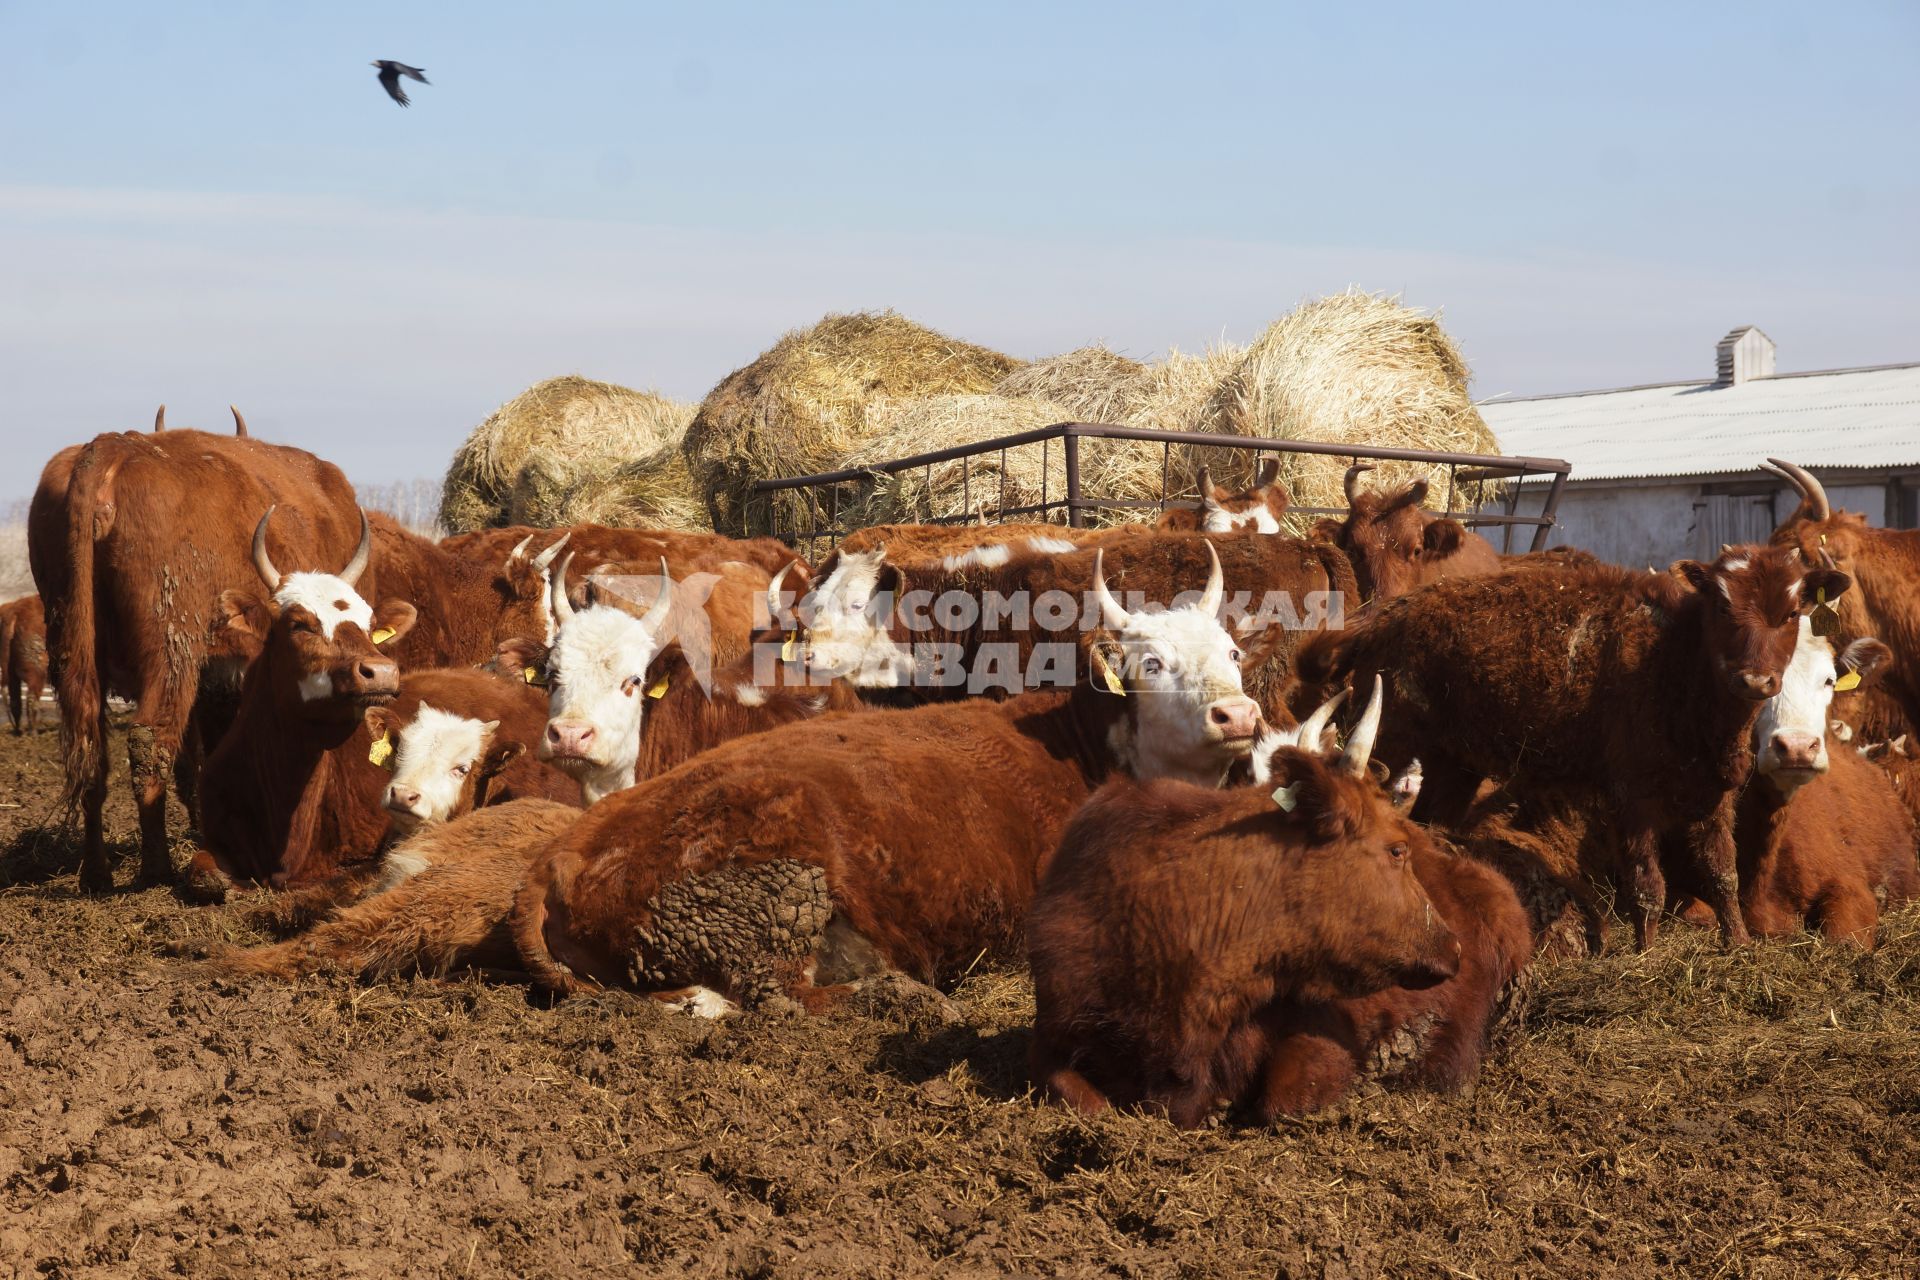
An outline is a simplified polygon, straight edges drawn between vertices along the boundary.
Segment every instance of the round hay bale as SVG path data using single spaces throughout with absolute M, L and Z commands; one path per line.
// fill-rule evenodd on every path
M 678 441 L 662 446 L 644 457 L 606 470 L 593 471 L 581 476 L 565 494 L 563 504 L 570 522 L 587 522 L 622 527 L 650 527 L 692 532 L 711 532 L 706 503 L 695 486 Z
M 642 458 L 665 444 L 678 441 L 691 414 L 688 407 L 656 394 L 571 375 L 542 381 L 502 405 L 471 434 L 455 455 L 444 482 L 441 523 L 453 533 L 513 523 L 514 489 L 524 468 L 536 454 L 582 469 Z M 523 501 L 536 506 L 551 500 L 546 495 L 562 469 L 557 467 L 530 481 Z
M 1152 389 L 1153 376 L 1148 366 L 1118 353 L 1099 343 L 1034 361 L 1006 376 L 992 390 L 997 395 L 1014 399 L 1034 399 L 1052 402 L 1068 413 L 1074 422 L 1135 424 Z
M 1468 366 L 1435 317 L 1385 297 L 1352 291 L 1306 303 L 1268 328 L 1217 386 L 1201 410 L 1201 430 L 1273 438 L 1406 447 L 1480 454 L 1498 453 L 1498 443 L 1468 397 Z M 1344 508 L 1345 458 L 1281 455 L 1281 477 L 1297 506 Z M 1372 485 L 1388 486 L 1424 476 L 1434 485 L 1436 501 L 1446 499 L 1447 468 L 1423 464 L 1383 463 L 1369 478 Z M 1201 450 L 1220 484 L 1237 485 L 1249 480 L 1253 461 L 1242 451 Z
M 843 513 L 849 527 L 967 518 L 984 508 L 991 513 L 1008 509 L 1066 497 L 1064 453 L 1059 441 L 1007 450 L 1004 469 L 998 452 L 889 474 L 876 472 Z M 986 394 L 957 394 L 875 402 L 867 407 L 867 421 L 874 434 L 836 463 L 837 468 L 859 468 L 948 447 L 1006 436 L 1074 419 L 1065 407 L 1046 400 Z M 1012 520 L 1041 518 L 1037 516 L 1008 516 Z
M 810 508 L 805 495 L 785 493 L 748 505 L 748 488 L 756 480 L 809 474 L 838 469 L 877 432 L 868 422 L 868 406 L 877 400 L 987 392 L 1022 363 L 1009 356 L 942 335 L 890 311 L 828 316 L 809 329 L 791 331 L 754 361 L 728 375 L 704 398 L 685 436 L 685 456 L 702 492 L 708 495 L 717 528 L 740 536 L 771 532 L 776 515 L 786 530 L 803 526 Z
M 564 515 L 567 492 L 579 481 L 579 466 L 561 455 L 540 450 L 530 455 L 520 469 L 509 490 L 505 523 L 545 528 L 571 523 Z

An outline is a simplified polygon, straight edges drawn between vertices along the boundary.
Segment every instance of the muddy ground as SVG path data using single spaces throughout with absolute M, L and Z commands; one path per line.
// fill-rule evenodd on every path
M 1333 1112 L 1268 1131 L 1226 1127 L 1189 1135 L 1139 1115 L 1087 1122 L 1027 1097 L 1022 1070 L 1032 996 L 1019 974 L 977 973 L 957 991 L 964 1022 L 860 1017 L 703 1023 L 618 995 L 542 1007 L 516 986 L 478 981 L 239 983 L 209 977 L 192 957 L 217 942 L 256 940 L 245 900 L 217 909 L 185 907 L 161 889 L 90 900 L 77 896 L 72 845 L 39 829 L 57 785 L 54 738 L 0 738 L 0 1066 L 0 1276 L 894 1276 L 898 1275 L 1329 1276 L 1888 1276 L 1920 1269 L 1920 912 L 1895 916 L 1870 959 L 1806 940 L 1727 957 L 1699 933 L 1676 927 L 1652 954 L 1549 967 L 1471 1097 L 1366 1091 Z M 131 854 L 132 806 L 115 776 L 109 830 Z

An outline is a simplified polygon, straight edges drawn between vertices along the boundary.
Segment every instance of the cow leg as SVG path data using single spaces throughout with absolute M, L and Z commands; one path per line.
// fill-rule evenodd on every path
M 25 730 L 24 709 L 22 699 L 23 681 L 17 677 L 10 675 L 7 681 L 7 706 L 10 723 L 13 734 L 19 737 Z
M 1659 836 L 1651 824 L 1637 818 L 1629 822 L 1623 822 L 1621 834 L 1621 867 L 1617 885 L 1623 913 L 1634 927 L 1637 948 L 1644 951 L 1651 946 L 1666 899 L 1666 884 L 1659 860 Z
M 106 857 L 102 816 L 107 787 L 107 766 L 104 754 L 97 750 L 90 753 L 89 772 L 79 793 L 79 803 L 82 815 L 83 839 L 79 881 L 82 891 L 89 894 L 103 894 L 113 891 L 113 876 Z M 94 713 L 97 717 L 96 742 L 103 744 L 107 741 L 107 720 L 105 699 L 103 694 L 99 706 Z
M 175 877 L 167 831 L 167 798 L 194 701 L 197 672 L 190 666 L 182 671 L 165 671 L 143 689 L 128 737 L 129 763 L 141 834 L 141 863 L 139 882 L 145 884 L 171 884 Z
M 1264 1068 L 1254 1109 L 1261 1122 L 1270 1124 L 1281 1115 L 1298 1116 L 1321 1110 L 1339 1100 L 1349 1090 L 1357 1074 L 1352 1054 L 1330 1035 L 1303 1033 L 1287 1035 L 1276 1044 Z
M 203 738 L 200 729 L 199 720 L 196 715 L 189 720 L 181 747 L 173 762 L 173 782 L 175 790 L 186 812 L 190 831 L 197 837 L 200 828 L 198 805 L 197 785 L 199 773 L 204 764 Z
M 1701 882 L 1701 898 L 1711 909 L 1720 926 L 1723 943 L 1729 946 L 1748 945 L 1751 939 L 1741 912 L 1737 866 L 1737 850 L 1734 835 L 1734 815 L 1737 793 L 1729 791 L 1721 800 L 1711 818 L 1689 829 L 1687 843 Z

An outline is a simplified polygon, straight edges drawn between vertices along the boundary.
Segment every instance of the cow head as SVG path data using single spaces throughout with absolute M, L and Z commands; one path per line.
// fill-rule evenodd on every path
M 1093 592 L 1100 611 L 1099 626 L 1088 638 L 1086 663 L 1092 687 L 1127 698 L 1130 714 L 1115 722 L 1110 743 L 1124 769 L 1140 778 L 1170 776 L 1216 786 L 1227 769 L 1252 751 L 1262 726 L 1260 707 L 1242 691 L 1242 652 L 1217 616 L 1225 589 L 1218 553 L 1205 541 L 1212 567 L 1198 602 L 1166 608 L 1148 606 L 1128 611 L 1111 594 L 1104 575 L 1104 549 L 1095 550 Z
M 1278 820 L 1316 852 L 1307 874 L 1326 888 L 1302 887 L 1326 963 L 1307 999 L 1327 999 L 1394 986 L 1422 988 L 1447 980 L 1459 972 L 1461 944 L 1430 901 L 1415 872 L 1415 858 L 1441 856 L 1429 833 L 1408 819 L 1370 772 L 1370 757 L 1381 719 L 1382 683 L 1376 675 L 1370 701 L 1343 748 L 1328 756 L 1325 731 L 1340 697 L 1325 703 L 1298 731 L 1265 734 L 1254 762 L 1261 787 L 1271 787 Z
M 822 565 L 823 572 L 797 608 L 804 623 L 803 661 L 808 671 L 823 677 L 843 677 L 861 688 L 892 688 L 910 684 L 915 670 L 911 651 L 891 634 L 893 611 L 902 581 L 898 568 L 887 563 L 884 543 L 863 551 L 837 552 Z M 769 602 L 778 618 L 777 586 L 769 589 Z
M 1760 703 L 1780 692 L 1782 677 L 1793 657 L 1800 632 L 1802 616 L 1821 602 L 1836 602 L 1852 583 L 1848 575 L 1824 563 L 1809 563 L 1793 547 L 1728 547 L 1710 565 L 1694 561 L 1677 561 L 1669 571 L 1697 592 L 1703 613 L 1704 641 L 1714 677 L 1731 696 Z
M 395 830 L 407 834 L 421 826 L 446 821 L 485 805 L 490 784 L 525 748 L 521 742 L 497 740 L 500 721 L 481 721 L 421 705 L 409 723 L 387 706 L 370 707 L 364 717 L 372 741 L 387 743 L 392 777 L 383 791 L 382 804 Z
M 222 592 L 216 641 L 230 651 L 257 654 L 249 679 L 263 679 L 277 707 L 304 720 L 356 724 L 367 707 L 392 700 L 399 688 L 399 665 L 382 651 L 404 637 L 417 617 L 411 604 L 391 600 L 374 609 L 354 590 L 371 554 L 371 530 L 363 511 L 360 541 L 350 561 L 339 573 L 298 571 L 282 575 L 268 556 L 267 534 L 274 507 L 269 507 L 256 526 L 252 547 L 253 564 L 270 594 L 266 602 L 245 591 Z
M 1792 485 L 1800 499 L 1799 507 L 1773 532 L 1771 544 L 1797 547 L 1805 558 L 1814 559 L 1824 552 L 1833 556 L 1840 567 L 1848 567 L 1862 544 L 1871 534 L 1865 517 L 1855 512 L 1834 511 L 1821 483 L 1803 468 L 1780 459 L 1768 459 L 1763 468 L 1785 479 Z
M 1280 521 L 1290 504 L 1290 496 L 1278 480 L 1279 464 L 1277 459 L 1269 458 L 1260 462 L 1252 488 L 1237 494 L 1213 484 L 1207 466 L 1199 468 L 1197 483 L 1200 496 L 1199 527 L 1204 532 L 1228 532 L 1245 528 L 1261 533 L 1278 534 L 1281 530 Z
M 1460 555 L 1476 537 L 1458 521 L 1422 510 L 1430 485 L 1422 478 L 1390 491 L 1360 491 L 1356 485 L 1360 473 L 1373 469 L 1369 463 L 1349 467 L 1343 480 L 1350 513 L 1343 522 L 1324 518 L 1313 525 L 1314 535 L 1341 548 L 1352 562 L 1363 599 L 1390 600 L 1444 574 L 1448 561 Z
M 550 604 L 553 563 L 572 536 L 570 530 L 535 555 L 530 549 L 536 534 L 529 534 L 511 550 L 495 587 L 501 597 L 502 611 L 495 634 L 541 636 L 547 645 L 552 643 L 556 627 Z
M 549 721 L 535 755 L 580 781 L 588 804 L 633 784 L 639 749 L 639 735 L 647 699 L 645 685 L 647 669 L 667 639 L 667 623 L 674 606 L 670 579 L 664 557 L 659 568 L 667 587 L 640 617 L 610 603 L 594 603 L 576 610 L 565 591 L 566 570 L 573 556 L 568 552 L 553 575 L 550 598 L 557 626 L 540 678 L 548 684 Z
M 1763 704 L 1753 730 L 1756 770 L 1786 797 L 1830 768 L 1827 744 L 1828 712 L 1839 680 L 1850 675 L 1859 678 L 1848 683 L 1856 685 L 1872 681 L 1892 660 L 1892 650 L 1876 639 L 1856 639 L 1837 655 L 1828 639 L 1814 635 L 1810 619 L 1799 617 L 1795 652 L 1782 678 L 1780 690 Z

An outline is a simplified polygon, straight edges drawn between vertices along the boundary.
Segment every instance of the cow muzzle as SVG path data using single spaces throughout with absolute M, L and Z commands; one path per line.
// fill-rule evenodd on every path
M 1400 985 L 1412 989 L 1423 989 L 1451 979 L 1459 972 L 1462 960 L 1462 946 L 1458 936 L 1436 919 L 1429 943 L 1424 952 L 1400 977 Z
M 1778 674 L 1750 671 L 1743 671 L 1734 676 L 1733 691 L 1739 696 L 1751 701 L 1760 702 L 1775 696 L 1780 691 L 1780 678 Z
M 336 694 L 362 704 L 385 703 L 398 695 L 400 682 L 398 665 L 393 659 L 372 655 L 353 660 L 334 671 L 333 682 Z
M 597 739 L 595 728 L 590 724 L 573 720 L 556 719 L 549 721 L 538 755 L 562 768 L 572 765 L 585 765 L 593 763 L 593 753 Z
M 427 816 L 423 811 L 421 792 L 416 789 L 390 786 L 385 797 L 384 807 L 395 825 L 404 829 L 410 829 L 423 823 Z
M 1828 770 L 1829 762 L 1823 738 L 1810 733 L 1781 731 L 1774 733 L 1768 741 L 1758 769 L 1783 794 L 1790 795 L 1801 786 L 1820 777 Z
M 1237 752 L 1250 751 L 1262 728 L 1262 716 L 1258 704 L 1243 694 L 1216 700 L 1206 708 L 1207 730 L 1209 738 Z

